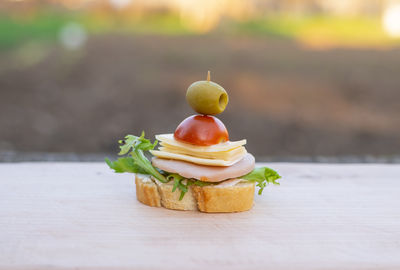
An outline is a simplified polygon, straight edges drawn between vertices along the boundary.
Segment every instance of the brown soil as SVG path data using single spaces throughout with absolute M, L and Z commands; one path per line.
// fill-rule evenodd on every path
M 0 53 L 0 150 L 56 152 L 115 152 L 117 148 L 116 141 L 127 133 L 138 134 L 144 129 L 150 138 L 155 134 L 172 132 L 181 120 L 193 113 L 185 101 L 185 89 L 195 80 L 205 79 L 207 70 L 211 70 L 213 80 L 224 86 L 230 94 L 230 102 L 227 111 L 220 116 L 230 132 L 231 139 L 235 140 L 244 138 L 248 139 L 248 150 L 258 156 L 329 155 L 391 155 L 400 153 L 400 50 L 344 50 L 314 51 L 303 48 L 289 41 L 250 37 L 193 36 L 174 37 L 109 35 L 90 38 L 85 47 L 78 51 L 68 51 L 57 45 L 30 48 L 36 48 L 32 54 L 41 57 L 22 58 L 23 48 L 14 52 Z

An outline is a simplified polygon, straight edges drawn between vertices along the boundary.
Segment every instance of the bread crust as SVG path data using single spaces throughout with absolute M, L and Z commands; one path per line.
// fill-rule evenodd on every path
M 179 189 L 172 193 L 173 186 L 172 181 L 169 183 L 163 183 L 157 180 L 152 179 L 158 187 L 158 191 L 161 196 L 161 205 L 166 208 L 170 209 L 179 210 L 197 210 L 197 203 L 193 195 L 192 189 L 189 188 L 188 192 L 185 195 L 182 200 L 179 200 L 180 194 Z
M 160 207 L 161 205 L 161 198 L 159 192 L 155 183 L 146 175 L 136 174 L 135 176 L 136 192 L 136 196 L 139 201 L 144 204 L 150 206 L 156 207 Z
M 198 209 L 203 212 L 239 212 L 246 211 L 252 208 L 254 199 L 255 184 L 250 182 L 246 182 L 240 183 L 234 186 L 224 187 L 219 188 L 218 186 L 206 186 L 202 187 L 194 186 L 193 189 L 196 200 L 198 205 Z
M 247 211 L 253 207 L 255 184 L 251 182 L 244 181 L 232 186 L 220 186 L 216 185 L 200 187 L 201 186 L 190 186 L 188 191 L 185 195 L 183 199 L 179 202 L 180 193 L 179 189 L 172 193 L 172 182 L 168 183 L 162 183 L 155 179 L 147 175 L 136 174 L 135 178 L 137 199 L 141 202 L 149 206 L 159 207 L 162 206 L 168 209 L 181 210 L 198 210 L 202 212 L 213 213 L 223 213 Z

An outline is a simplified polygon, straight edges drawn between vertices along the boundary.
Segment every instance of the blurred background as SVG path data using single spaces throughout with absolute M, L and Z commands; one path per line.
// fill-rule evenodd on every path
M 400 1 L 377 0 L 105 0 L 1 0 L 0 5 L 0 161 L 40 160 L 102 160 L 105 155 L 114 156 L 118 150 L 117 141 L 126 134 L 139 134 L 143 129 L 152 140 L 155 134 L 173 132 L 178 124 L 193 112 L 185 100 L 185 91 L 192 82 L 205 79 L 207 70 L 211 70 L 211 79 L 224 87 L 230 95 L 230 102 L 225 112 L 218 117 L 227 125 L 232 140 L 248 139 L 247 148 L 261 161 L 400 162 Z

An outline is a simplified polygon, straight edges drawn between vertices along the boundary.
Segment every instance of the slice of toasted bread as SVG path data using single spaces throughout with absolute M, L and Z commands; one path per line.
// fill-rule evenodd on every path
M 254 198 L 255 184 L 250 182 L 240 182 L 233 186 L 224 187 L 212 186 L 206 186 L 202 187 L 196 186 L 193 187 L 193 192 L 195 197 L 197 201 L 198 209 L 203 212 L 237 212 L 246 211 L 252 208 Z
M 179 190 L 172 191 L 172 182 L 168 183 L 162 183 L 154 179 L 147 175 L 136 174 L 136 192 L 138 200 L 144 204 L 158 207 L 162 206 L 169 209 L 180 210 L 198 210 L 204 212 L 240 212 L 250 210 L 253 204 L 255 184 L 251 182 L 243 181 L 230 186 L 220 186 L 216 185 L 200 187 L 201 186 L 190 186 L 188 191 L 180 202 L 179 200 L 180 194 Z
M 156 185 L 155 184 L 147 175 L 138 174 L 137 173 L 135 177 L 136 189 L 136 196 L 138 200 L 144 204 L 151 206 L 160 207 L 161 205 L 161 197 L 158 190 Z
M 197 210 L 197 203 L 193 195 L 193 191 L 189 188 L 187 193 L 185 195 L 182 200 L 179 200 L 180 194 L 181 193 L 178 189 L 172 192 L 173 186 L 173 180 L 168 183 L 163 183 L 159 181 L 155 180 L 154 181 L 158 187 L 158 191 L 161 197 L 161 205 L 166 208 L 170 209 L 181 210 Z

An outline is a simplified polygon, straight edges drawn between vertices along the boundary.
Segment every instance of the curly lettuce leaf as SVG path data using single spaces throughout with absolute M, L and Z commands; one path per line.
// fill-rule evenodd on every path
M 177 188 L 181 191 L 181 193 L 179 199 L 180 200 L 182 200 L 184 196 L 187 192 L 190 185 L 188 181 L 186 181 L 186 185 L 184 182 L 185 178 L 184 178 L 178 174 L 171 174 L 167 176 L 167 179 L 171 181 L 171 180 L 174 181 L 172 192 L 175 192 Z
M 140 137 L 132 135 L 127 135 L 124 140 L 120 140 L 120 150 L 119 155 L 127 155 L 127 156 L 119 158 L 115 161 L 110 161 L 107 157 L 105 160 L 109 167 L 117 173 L 121 173 L 125 172 L 147 174 L 164 183 L 174 181 L 172 192 L 176 192 L 177 188 L 181 192 L 179 200 L 182 200 L 184 196 L 188 191 L 191 185 L 201 186 L 201 187 L 214 184 L 194 179 L 188 179 L 184 178 L 178 174 L 171 174 L 165 173 L 152 166 L 151 162 L 145 156 L 144 152 L 154 149 L 158 142 L 156 141 L 152 144 L 150 140 L 144 138 L 144 133 L 143 131 Z M 248 181 L 257 182 L 257 186 L 260 188 L 257 194 L 261 195 L 264 188 L 270 183 L 278 185 L 277 179 L 282 178 L 275 170 L 265 167 L 255 169 L 246 175 L 240 178 Z
M 151 143 L 150 140 L 144 138 L 145 133 L 143 131 L 140 137 L 132 135 L 127 135 L 124 140 L 119 140 L 120 146 L 120 151 L 118 155 L 128 155 L 128 157 L 118 159 L 117 161 L 111 162 L 108 158 L 104 159 L 111 169 L 114 169 L 115 172 L 127 172 L 148 174 L 152 176 L 158 180 L 164 183 L 168 182 L 164 175 L 161 174 L 157 169 L 153 167 L 151 163 L 147 158 L 144 153 L 144 151 L 148 151 L 154 149 L 158 142 Z
M 119 158 L 115 161 L 111 161 L 107 158 L 105 158 L 105 161 L 111 169 L 112 169 L 117 173 L 122 173 L 126 172 L 133 173 L 147 174 L 147 172 L 135 163 L 134 159 L 131 157 L 122 157 L 124 158 Z
M 178 174 L 171 174 L 167 176 L 167 180 L 174 181 L 174 186 L 173 184 L 172 192 L 175 192 L 176 189 L 179 189 L 181 192 L 179 200 L 182 200 L 184 196 L 188 191 L 190 186 L 192 185 L 203 186 L 212 185 L 213 183 L 202 182 L 202 181 L 194 179 L 188 179 L 183 177 Z
M 127 154 L 131 151 L 135 151 L 137 150 L 142 151 L 146 151 L 153 150 L 158 143 L 157 139 L 154 143 L 149 142 L 151 141 L 149 140 L 144 138 L 145 134 L 143 131 L 140 137 L 139 137 L 132 135 L 126 135 L 124 140 L 119 140 L 120 146 L 121 151 L 117 154 L 119 155 L 123 155 Z
M 203 182 L 196 180 L 186 179 L 177 174 L 170 174 L 165 176 L 159 171 L 153 167 L 151 163 L 144 154 L 144 152 L 154 149 L 158 142 L 151 143 L 150 140 L 144 138 L 144 133 L 143 131 L 140 137 L 132 135 L 127 135 L 124 140 L 120 140 L 120 150 L 119 155 L 129 155 L 125 157 L 119 158 L 115 161 L 110 161 L 107 157 L 105 160 L 109 167 L 117 173 L 121 173 L 125 172 L 147 174 L 152 176 L 161 182 L 166 183 L 170 181 L 175 181 L 171 192 L 175 192 L 178 188 L 181 192 L 179 200 L 182 200 L 184 196 L 188 191 L 190 185 L 196 184 L 194 185 L 204 186 Z
M 267 185 L 271 183 L 276 185 L 280 185 L 280 183 L 276 181 L 278 179 L 282 177 L 275 171 L 274 170 L 267 167 L 258 167 L 260 168 L 255 168 L 253 171 L 246 175 L 239 178 L 246 180 L 254 182 L 257 182 L 257 185 L 259 188 L 258 194 L 261 195 L 263 190 Z

